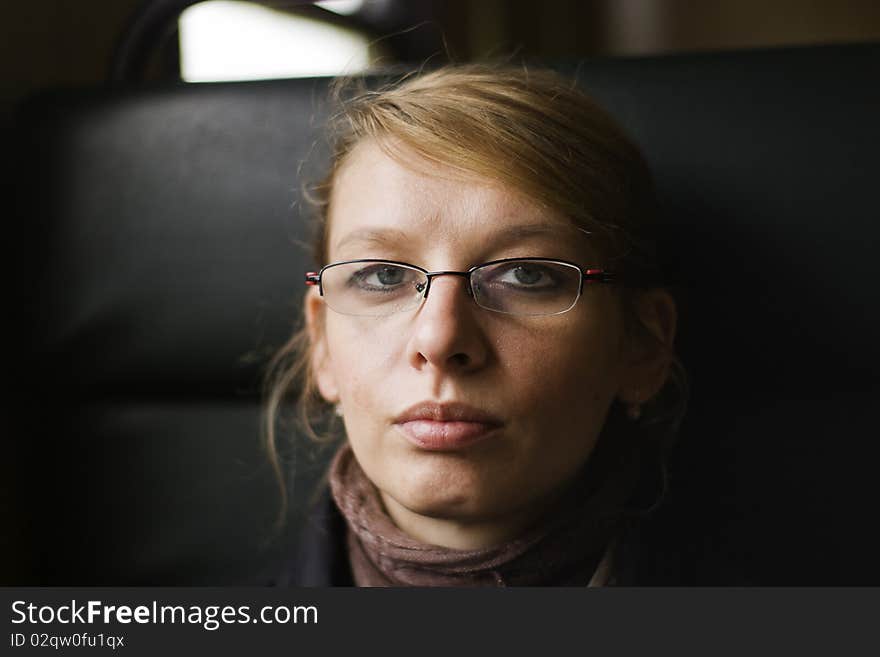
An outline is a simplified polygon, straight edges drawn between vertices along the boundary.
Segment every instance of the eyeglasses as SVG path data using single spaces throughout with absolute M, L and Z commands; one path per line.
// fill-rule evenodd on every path
M 417 308 L 428 296 L 432 280 L 438 276 L 448 275 L 465 277 L 467 294 L 482 308 L 495 312 L 521 316 L 541 316 L 561 314 L 573 308 L 582 294 L 584 282 L 609 283 L 614 281 L 613 275 L 602 269 L 583 269 L 571 262 L 541 258 L 513 258 L 496 260 L 475 266 L 466 271 L 429 271 L 408 263 L 373 259 L 362 259 L 333 263 L 325 266 L 318 272 L 306 272 L 306 285 L 319 286 L 319 292 L 331 309 L 340 314 L 369 317 L 382 317 Z

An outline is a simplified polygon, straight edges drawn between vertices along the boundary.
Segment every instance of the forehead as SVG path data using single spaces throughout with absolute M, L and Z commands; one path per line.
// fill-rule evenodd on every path
M 447 165 L 430 162 L 405 149 L 395 150 L 393 158 L 375 141 L 365 141 L 355 147 L 337 173 L 330 199 L 327 243 L 330 260 L 369 257 L 384 249 L 422 254 L 426 251 L 459 253 L 465 256 L 492 249 L 532 245 L 545 251 L 537 255 L 576 257 L 572 247 L 587 250 L 589 241 L 585 233 L 566 218 L 499 183 L 460 172 Z

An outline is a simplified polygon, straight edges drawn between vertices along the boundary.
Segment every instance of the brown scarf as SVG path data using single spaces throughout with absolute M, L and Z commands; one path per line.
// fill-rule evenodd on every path
M 355 583 L 359 586 L 613 586 L 613 552 L 621 521 L 621 510 L 635 487 L 639 473 L 639 463 L 617 451 L 613 454 L 604 453 L 597 447 L 581 475 L 558 505 L 556 512 L 516 539 L 495 547 L 471 550 L 459 550 L 420 543 L 402 532 L 387 514 L 377 490 L 360 467 L 346 442 L 340 447 L 331 464 L 329 480 L 334 501 L 347 522 L 347 547 Z M 610 472 L 614 476 L 600 476 Z

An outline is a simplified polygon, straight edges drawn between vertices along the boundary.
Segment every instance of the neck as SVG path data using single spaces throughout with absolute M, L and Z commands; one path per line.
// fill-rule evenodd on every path
M 573 481 L 571 491 L 555 491 L 554 496 L 527 508 L 512 509 L 503 518 L 463 521 L 429 517 L 406 508 L 382 493 L 363 473 L 348 446 L 343 444 L 331 464 L 329 481 L 334 502 L 347 521 L 346 546 L 354 580 L 360 586 L 460 586 L 581 585 L 595 581 L 597 565 L 621 523 L 618 510 L 622 507 L 638 473 L 638 460 L 623 460 L 615 470 L 620 475 L 610 479 L 596 478 L 585 472 Z
M 388 514 L 396 526 L 409 537 L 426 544 L 460 550 L 475 550 L 497 546 L 519 537 L 542 516 L 555 499 L 541 500 L 525 508 L 516 509 L 506 516 L 501 517 L 483 518 L 477 520 L 433 517 L 416 513 L 402 505 L 384 492 L 379 490 L 379 496 Z

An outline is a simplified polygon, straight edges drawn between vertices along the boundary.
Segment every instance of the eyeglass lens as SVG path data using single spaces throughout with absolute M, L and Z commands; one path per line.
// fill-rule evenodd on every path
M 519 260 L 485 265 L 474 270 L 471 275 L 471 287 L 475 302 L 485 309 L 515 315 L 550 315 L 568 311 L 576 302 L 580 293 L 581 274 L 579 269 L 572 265 L 545 260 Z M 361 316 L 385 316 L 419 307 L 428 285 L 428 277 L 420 270 L 398 264 L 382 262 L 354 262 L 328 266 L 322 274 L 323 293 L 327 304 L 338 313 Z

